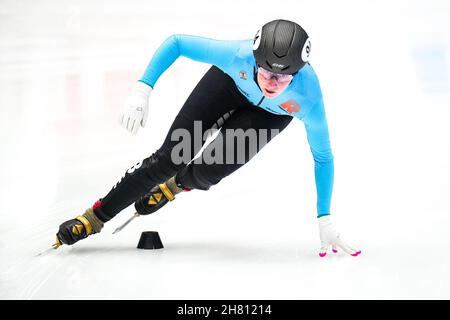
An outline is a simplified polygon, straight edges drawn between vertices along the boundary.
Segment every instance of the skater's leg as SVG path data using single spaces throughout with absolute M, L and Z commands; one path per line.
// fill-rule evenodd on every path
M 172 139 L 172 134 L 176 129 L 184 130 L 193 137 L 197 127 L 195 121 L 201 121 L 201 135 L 211 127 L 220 127 L 234 111 L 244 107 L 248 107 L 249 103 L 239 92 L 233 80 L 227 75 L 216 67 L 212 67 L 198 84 L 189 97 L 173 123 L 162 146 L 154 153 L 128 170 L 123 177 L 106 196 L 98 201 L 81 216 L 63 223 L 60 227 L 58 235 L 58 241 L 67 244 L 72 244 L 94 233 L 100 232 L 104 222 L 108 221 L 123 209 L 130 205 L 154 187 L 172 177 L 190 162 L 180 163 L 172 160 L 172 149 L 180 142 Z M 190 161 L 202 147 L 202 143 L 198 144 L 192 143 L 190 147 Z
M 184 168 L 177 174 L 176 178 L 179 183 L 186 188 L 195 189 L 207 190 L 213 185 L 219 183 L 222 179 L 235 171 L 246 163 L 267 143 L 276 135 L 284 129 L 292 120 L 292 116 L 276 115 L 259 108 L 254 107 L 252 108 L 244 108 L 237 111 L 226 121 L 222 128 L 219 136 L 205 148 L 202 155 L 215 155 L 213 163 L 207 163 L 206 158 L 202 156 L 201 163 L 194 161 Z M 216 151 L 222 148 L 222 155 Z
M 212 67 L 197 85 L 176 117 L 161 147 L 154 153 L 128 170 L 122 178 L 94 209 L 97 216 L 104 222 L 112 219 L 115 215 L 145 194 L 155 186 L 164 182 L 181 170 L 195 155 L 203 145 L 190 141 L 190 155 L 182 155 L 188 161 L 181 163 L 173 160 L 172 149 L 180 142 L 171 136 L 177 130 L 185 130 L 194 140 L 194 134 L 200 134 L 202 139 L 204 132 L 212 127 L 219 127 L 232 115 L 234 111 L 249 105 L 248 101 L 241 95 L 230 77 L 216 67 Z

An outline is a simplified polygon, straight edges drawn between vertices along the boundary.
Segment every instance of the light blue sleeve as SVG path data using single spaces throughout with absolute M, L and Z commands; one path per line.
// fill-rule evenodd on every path
M 315 168 L 315 178 L 317 194 L 317 211 L 318 217 L 325 215 L 330 214 L 330 207 L 334 177 L 334 163 L 333 156 L 330 144 L 328 127 L 322 98 L 320 99 L 303 119 L 305 126 L 307 137 L 314 160 Z
M 241 41 L 225 41 L 217 40 L 194 36 L 184 35 L 172 35 L 164 41 L 154 54 L 140 81 L 141 81 L 153 87 L 162 73 L 170 67 L 178 57 L 183 56 L 199 62 L 202 62 L 214 65 L 222 69 L 230 65 L 236 56 L 239 50 Z

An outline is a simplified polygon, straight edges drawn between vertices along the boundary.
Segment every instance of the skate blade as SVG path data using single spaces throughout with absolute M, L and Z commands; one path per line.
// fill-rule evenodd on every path
M 126 226 L 135 218 L 139 216 L 139 212 L 138 214 L 137 212 L 123 224 L 117 228 L 116 229 L 112 234 L 115 234 L 121 231 Z
M 41 252 L 36 255 L 35 256 L 35 257 L 42 256 L 47 254 L 53 250 L 55 250 L 59 248 L 62 244 L 58 238 L 57 238 L 55 243 L 49 248 Z

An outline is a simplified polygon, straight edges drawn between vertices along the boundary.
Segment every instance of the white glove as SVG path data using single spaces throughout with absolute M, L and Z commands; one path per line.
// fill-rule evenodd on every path
M 149 96 L 152 90 L 150 86 L 142 82 L 138 81 L 135 86 L 132 92 L 126 101 L 124 106 L 122 115 L 119 120 L 121 125 L 127 130 L 131 132 L 133 135 L 136 134 L 140 126 L 145 127 L 148 115 L 148 102 Z
M 339 233 L 337 232 L 332 223 L 330 215 L 326 215 L 319 218 L 319 225 L 320 233 L 321 247 L 319 255 L 320 257 L 324 257 L 326 255 L 329 248 L 331 245 L 333 253 L 337 253 L 337 247 L 341 248 L 345 252 L 355 257 L 361 253 L 361 251 L 351 247 L 342 240 Z

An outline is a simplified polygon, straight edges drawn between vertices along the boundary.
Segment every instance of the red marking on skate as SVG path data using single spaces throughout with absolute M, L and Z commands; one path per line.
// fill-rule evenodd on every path
M 289 113 L 292 113 L 299 112 L 301 107 L 300 106 L 295 100 L 291 99 L 281 104 L 281 108 L 282 108 Z
M 183 191 L 187 192 L 192 190 L 192 189 L 185 187 L 183 187 Z
M 94 210 L 100 207 L 102 204 L 101 200 L 99 200 L 94 203 L 93 208 Z
M 326 253 L 319 253 L 320 258 L 321 257 L 325 257 L 326 255 Z

